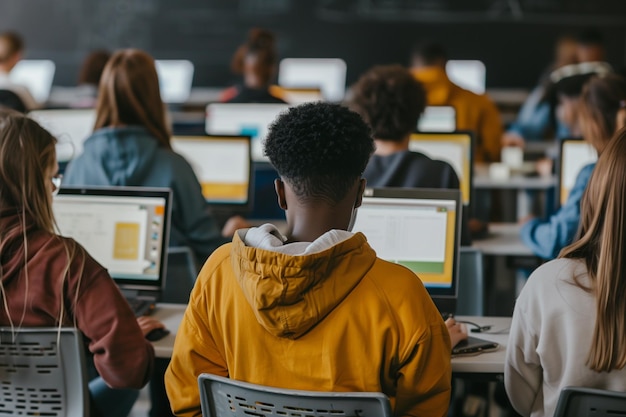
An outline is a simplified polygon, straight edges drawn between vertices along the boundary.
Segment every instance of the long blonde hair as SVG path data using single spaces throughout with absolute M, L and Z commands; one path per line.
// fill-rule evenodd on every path
M 144 126 L 157 140 L 160 147 L 171 149 L 170 140 L 170 134 L 166 123 L 164 106 L 160 94 L 158 78 L 153 57 L 145 52 L 135 49 L 126 49 L 114 53 L 108 61 L 101 76 L 96 111 L 97 115 L 94 129 L 113 126 L 136 125 Z
M 592 287 L 587 288 L 577 280 L 577 285 L 595 295 L 597 316 L 587 364 L 593 370 L 600 372 L 624 368 L 626 364 L 626 129 L 622 129 L 609 142 L 599 159 L 589 182 L 581 203 L 581 222 L 579 231 L 580 239 L 562 250 L 560 258 L 580 259 L 585 262 Z

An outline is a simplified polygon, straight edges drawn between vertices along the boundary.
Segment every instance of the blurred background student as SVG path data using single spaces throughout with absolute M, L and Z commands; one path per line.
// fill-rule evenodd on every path
M 222 92 L 221 101 L 232 103 L 286 103 L 280 96 L 280 89 L 271 85 L 277 75 L 277 56 L 275 35 L 266 29 L 255 28 L 250 30 L 247 42 L 239 47 L 232 58 L 231 68 L 234 73 L 242 76 L 242 82 Z
M 77 87 L 74 92 L 74 100 L 70 106 L 80 108 L 90 108 L 95 107 L 97 100 L 99 83 L 103 72 L 111 54 L 108 50 L 94 50 L 85 58 L 80 69 Z
M 25 86 L 15 84 L 10 80 L 9 75 L 12 70 L 22 57 L 24 46 L 23 40 L 20 35 L 14 32 L 5 32 L 0 35 L 0 106 L 18 111 L 23 112 L 37 108 L 39 105 Z

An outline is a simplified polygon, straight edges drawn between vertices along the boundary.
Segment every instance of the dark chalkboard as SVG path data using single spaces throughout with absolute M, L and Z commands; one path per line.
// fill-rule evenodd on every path
M 194 86 L 224 86 L 236 80 L 228 70 L 232 53 L 245 38 L 249 28 L 259 26 L 276 31 L 280 57 L 342 57 L 348 64 L 348 83 L 354 81 L 361 73 L 374 64 L 395 63 L 407 64 L 412 44 L 421 39 L 438 40 L 447 46 L 451 59 L 480 59 L 487 65 L 487 87 L 531 87 L 550 60 L 554 40 L 563 32 L 575 32 L 592 24 L 606 37 L 609 61 L 618 67 L 624 65 L 626 45 L 626 0 L 288 0 L 1 0 L 0 30 L 14 29 L 22 33 L 27 44 L 27 58 L 50 58 L 57 63 L 56 85 L 74 85 L 82 58 L 93 48 L 141 47 L 160 59 L 190 59 L 195 65 Z

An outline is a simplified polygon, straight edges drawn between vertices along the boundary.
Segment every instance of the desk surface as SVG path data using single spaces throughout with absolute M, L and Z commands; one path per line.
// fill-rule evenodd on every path
M 472 246 L 478 248 L 484 255 L 507 256 L 534 256 L 533 252 L 523 243 L 520 237 L 520 225 L 516 223 L 490 223 L 487 237 L 483 239 L 473 239 Z
M 471 334 L 473 336 L 499 343 L 500 347 L 495 351 L 474 356 L 456 357 L 452 358 L 452 373 L 472 373 L 495 374 L 503 373 L 506 345 L 511 318 L 503 317 L 468 317 L 458 316 L 457 320 L 467 320 L 482 325 L 493 325 L 489 333 Z M 153 343 L 156 356 L 160 358 L 170 358 L 172 353 L 176 333 L 187 305 L 159 303 L 153 313 L 153 317 L 163 322 L 171 333 L 164 338 Z
M 505 179 L 493 179 L 489 174 L 489 166 L 485 164 L 476 164 L 474 171 L 473 185 L 475 189 L 502 189 L 519 190 L 523 191 L 528 190 L 546 190 L 557 186 L 557 179 L 555 175 L 547 177 L 539 176 L 535 176 L 513 175 L 509 178 Z

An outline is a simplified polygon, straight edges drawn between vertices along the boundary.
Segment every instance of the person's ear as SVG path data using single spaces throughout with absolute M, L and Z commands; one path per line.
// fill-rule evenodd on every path
M 275 187 L 275 191 L 277 195 L 279 207 L 284 210 L 287 210 L 287 204 L 285 194 L 285 188 L 284 183 L 280 178 L 276 178 L 274 182 Z
M 359 181 L 359 185 L 358 189 L 357 196 L 355 203 L 354 208 L 358 208 L 362 205 L 362 201 L 363 195 L 366 185 L 366 179 L 362 177 Z

